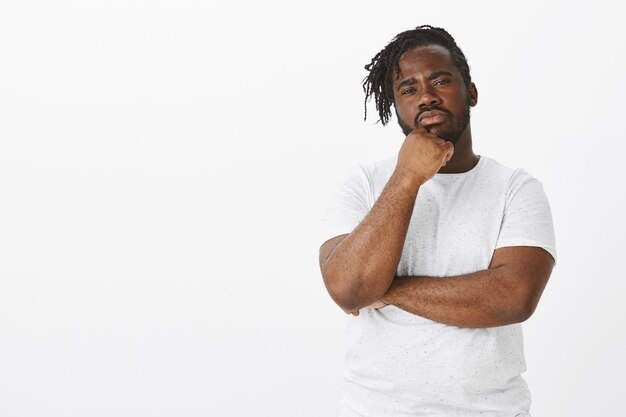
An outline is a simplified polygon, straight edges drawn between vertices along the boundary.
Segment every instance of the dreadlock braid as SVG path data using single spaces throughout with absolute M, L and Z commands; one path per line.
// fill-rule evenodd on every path
M 414 29 L 399 33 L 387 46 L 374 56 L 369 64 L 364 67 L 369 73 L 362 82 L 363 89 L 365 93 L 365 121 L 367 117 L 367 102 L 373 96 L 379 116 L 379 120 L 385 126 L 391 117 L 391 107 L 394 102 L 392 86 L 393 77 L 399 77 L 398 60 L 405 51 L 417 46 L 436 45 L 442 46 L 450 52 L 453 62 L 458 68 L 467 87 L 471 84 L 471 78 L 468 63 L 463 53 L 456 43 L 454 39 L 445 29 L 422 24 Z

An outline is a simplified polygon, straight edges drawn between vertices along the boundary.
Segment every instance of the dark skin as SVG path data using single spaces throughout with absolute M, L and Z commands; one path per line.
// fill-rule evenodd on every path
M 489 269 L 460 276 L 444 277 L 396 277 L 396 272 L 419 188 L 437 173 L 460 173 L 469 171 L 477 164 L 479 157 L 473 153 L 468 108 L 477 104 L 477 91 L 474 83 L 466 86 L 447 49 L 436 45 L 408 49 L 398 60 L 400 75 L 392 81 L 396 113 L 404 131 L 408 133 L 400 150 L 395 170 L 378 199 L 364 220 L 349 234 L 338 236 L 324 243 L 320 249 L 320 264 L 325 285 L 334 301 L 347 313 L 357 315 L 361 308 L 381 308 L 388 304 L 441 323 L 463 327 L 493 327 L 521 322 L 532 316 L 555 263 L 553 259 L 543 248 L 520 246 L 495 249 Z
M 476 106 L 478 99 L 477 89 L 473 83 L 466 88 L 460 72 L 453 63 L 446 48 L 436 45 L 426 47 L 414 48 L 405 52 L 399 60 L 400 75 L 393 81 L 394 101 L 396 114 L 406 135 L 421 125 L 429 132 L 454 143 L 454 155 L 438 172 L 443 173 L 458 173 L 470 171 L 477 163 L 479 158 L 473 153 L 471 130 L 469 123 L 469 106 Z M 467 113 L 465 126 L 461 129 L 458 125 L 463 117 L 464 113 Z M 446 133 L 456 130 L 455 138 L 446 138 Z M 427 114 L 430 109 L 441 109 L 441 111 L 433 110 Z M 436 113 L 431 117 L 425 117 L 432 113 Z M 414 121 L 421 118 L 416 125 Z

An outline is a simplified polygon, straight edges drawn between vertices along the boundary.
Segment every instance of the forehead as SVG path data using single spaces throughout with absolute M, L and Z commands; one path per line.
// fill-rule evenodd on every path
M 399 76 L 394 79 L 394 83 L 410 77 L 415 77 L 421 74 L 427 76 L 432 73 L 438 71 L 446 71 L 461 75 L 453 62 L 449 51 L 441 45 L 429 45 L 427 46 L 420 46 L 409 49 L 402 54 L 398 61 Z

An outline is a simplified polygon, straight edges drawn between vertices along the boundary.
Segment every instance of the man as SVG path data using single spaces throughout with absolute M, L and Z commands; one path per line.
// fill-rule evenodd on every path
M 470 123 L 470 107 L 476 106 L 478 96 L 465 56 L 445 29 L 421 26 L 397 35 L 365 68 L 370 72 L 363 84 L 367 99 L 373 96 L 383 125 L 389 121 L 393 105 L 405 138 L 397 157 L 361 167 L 339 190 L 325 222 L 328 240 L 320 247 L 320 263 L 324 282 L 332 299 L 351 317 L 347 325 L 346 373 L 340 417 L 423 416 L 529 416 L 530 394 L 521 374 L 525 371 L 521 325 L 534 311 L 554 265 L 556 256 L 550 208 L 540 182 L 524 171 L 509 169 L 486 157 L 473 153 Z

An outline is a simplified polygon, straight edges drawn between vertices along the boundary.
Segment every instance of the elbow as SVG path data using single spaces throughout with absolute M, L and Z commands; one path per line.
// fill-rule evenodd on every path
M 526 297 L 521 297 L 513 303 L 512 302 L 512 307 L 508 309 L 508 313 L 506 318 L 507 324 L 511 324 L 520 323 L 527 321 L 534 313 L 538 304 L 538 300 L 533 297 L 525 296 Z
M 524 288 L 521 294 L 519 302 L 518 315 L 521 322 L 528 320 L 534 313 L 538 305 L 545 286 L 545 281 L 542 285 L 534 286 L 530 285 Z
M 319 263 L 325 286 L 333 301 L 346 312 L 354 312 L 377 301 L 386 293 L 394 278 L 397 266 L 380 268 L 382 267 L 358 260 L 345 261 L 345 257 L 337 257 L 332 254 Z
M 328 289 L 329 294 L 333 300 L 340 308 L 346 312 L 353 312 L 358 310 L 364 306 L 359 302 L 358 298 L 348 291 L 334 290 Z
M 508 285 L 504 287 L 500 297 L 497 298 L 496 313 L 505 324 L 510 324 L 521 323 L 529 319 L 534 313 L 537 307 L 545 285 L 545 281 L 536 279 L 532 279 L 532 276 L 525 275 L 515 275 L 513 281 Z
M 322 268 L 322 274 L 325 286 L 332 300 L 343 310 L 347 312 L 352 312 L 357 310 L 361 307 L 357 296 L 358 292 L 353 288 L 355 285 L 349 283 L 353 281 L 358 282 L 358 279 L 351 280 L 332 271 L 328 271 Z
M 375 298 L 379 291 L 364 284 L 367 281 L 362 277 L 344 269 L 332 264 L 325 263 L 321 266 L 321 270 L 325 286 L 329 294 L 335 303 L 346 312 L 354 312 L 372 303 L 381 297 Z
M 529 319 L 533 312 L 534 311 L 527 308 L 518 306 L 509 306 L 506 308 L 497 308 L 493 310 L 490 315 L 492 322 L 491 326 L 503 326 L 521 323 Z
M 336 304 L 346 313 L 351 313 L 359 310 L 364 307 L 353 297 L 337 295 L 337 296 L 330 295 L 331 297 Z
M 536 309 L 537 303 L 533 298 L 520 293 L 513 297 L 502 297 L 497 304 L 492 305 L 491 310 L 491 316 L 496 326 L 501 326 L 519 323 L 521 323 L 529 319 Z
M 533 315 L 535 311 L 538 303 L 533 300 L 529 300 L 527 299 L 522 302 L 518 312 L 519 323 L 523 322 L 529 319 Z
M 520 323 L 524 322 L 529 319 L 533 312 L 526 308 L 518 308 L 509 312 L 509 313 L 504 319 L 502 325 L 507 325 Z

